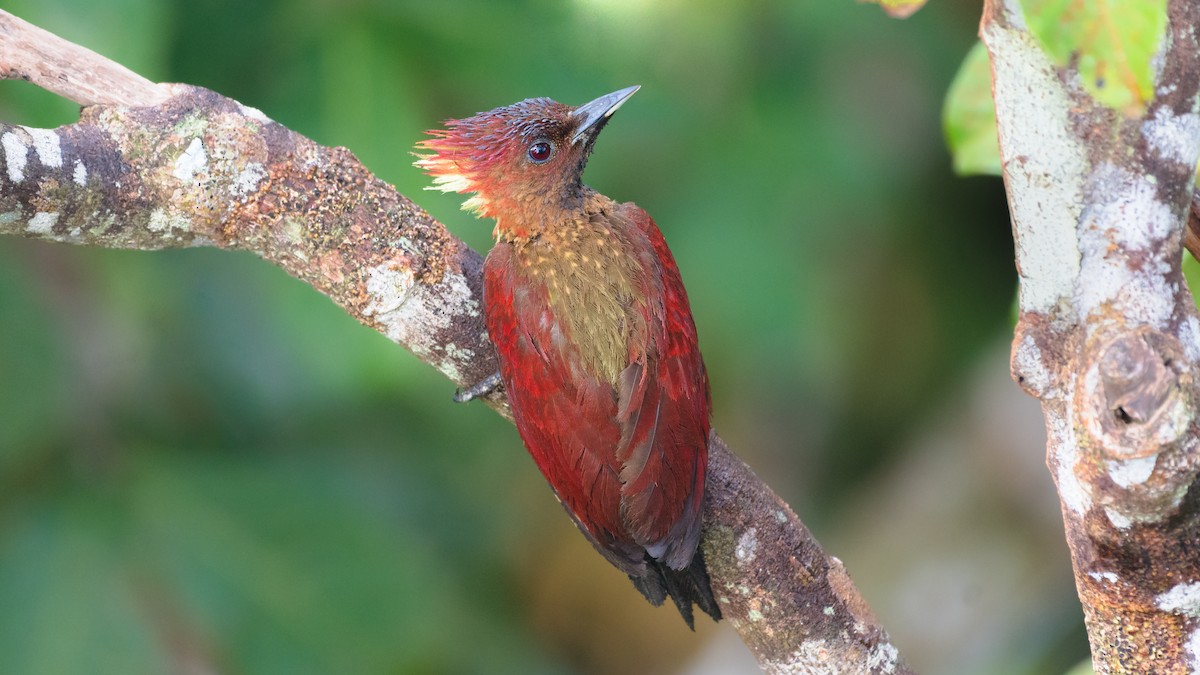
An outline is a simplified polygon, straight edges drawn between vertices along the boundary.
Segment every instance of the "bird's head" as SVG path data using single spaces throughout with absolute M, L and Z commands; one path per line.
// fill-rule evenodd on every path
M 570 208 L 573 200 L 582 198 L 581 175 L 597 135 L 611 115 L 640 88 L 634 86 L 602 96 L 575 108 L 545 98 L 529 99 L 463 119 L 446 121 L 445 128 L 427 132 L 433 137 L 420 142 L 417 165 L 434 178 L 432 188 L 447 192 L 474 193 L 462 206 L 482 216 L 495 218 L 550 207 Z

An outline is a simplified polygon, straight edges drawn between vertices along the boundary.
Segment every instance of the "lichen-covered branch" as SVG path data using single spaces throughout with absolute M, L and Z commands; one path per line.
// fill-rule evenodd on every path
M 1058 486 L 1067 534 L 1097 673 L 1179 673 L 1200 670 L 1200 502 L 1192 489 L 1199 473 L 1197 368 L 1200 363 L 1200 321 L 1181 272 L 1181 245 L 1200 145 L 1197 97 L 1200 86 L 1200 4 L 1186 0 L 1169 1 L 1169 28 L 1160 56 L 1154 98 L 1140 117 L 1128 117 L 1093 101 L 1083 90 L 1074 65 L 1054 66 L 1027 29 L 1016 2 L 988 0 L 980 32 L 991 57 L 1004 177 L 1012 216 L 1020 284 L 1020 316 L 1011 356 L 1014 379 L 1042 402 L 1048 430 L 1048 465 Z
M 413 203 L 367 171 L 347 149 L 322 147 L 270 120 L 263 113 L 195 86 L 152 84 L 110 62 L 0 11 L 0 76 L 28 79 L 86 105 L 78 123 L 48 131 L 0 123 L 0 233 L 93 246 L 148 249 L 206 245 L 251 251 L 313 286 L 363 323 L 387 335 L 460 385 L 476 382 L 497 369 L 481 316 L 481 258 Z M 713 435 L 703 544 L 722 611 L 770 673 L 909 673 L 837 559 L 827 555 L 787 505 Z M 488 402 L 504 415 L 508 406 L 501 393 Z

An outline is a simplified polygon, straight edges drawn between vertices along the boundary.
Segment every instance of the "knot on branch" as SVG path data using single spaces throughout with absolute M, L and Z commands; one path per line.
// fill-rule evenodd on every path
M 1173 514 L 1197 473 L 1197 461 L 1189 451 L 1195 445 L 1192 430 L 1196 392 L 1190 364 L 1177 337 L 1144 326 L 1122 333 L 1083 354 L 1085 370 L 1075 394 L 1075 420 L 1086 430 L 1083 446 L 1087 450 L 1074 470 L 1097 503 L 1104 505 L 1110 521 L 1121 530 L 1136 522 L 1156 522 Z
M 1171 368 L 1172 360 L 1169 356 L 1161 356 L 1139 334 L 1132 337 L 1115 340 L 1109 346 L 1098 365 L 1101 384 L 1110 414 L 1104 417 L 1104 421 L 1110 429 L 1122 426 L 1143 425 L 1161 410 L 1169 395 L 1176 388 L 1177 376 Z
M 1103 344 L 1090 355 L 1077 399 L 1077 412 L 1097 445 L 1097 449 L 1106 459 L 1127 460 L 1153 456 L 1180 440 L 1188 430 L 1191 420 L 1192 380 L 1182 346 L 1176 338 L 1144 325 L 1135 331 L 1123 333 Z

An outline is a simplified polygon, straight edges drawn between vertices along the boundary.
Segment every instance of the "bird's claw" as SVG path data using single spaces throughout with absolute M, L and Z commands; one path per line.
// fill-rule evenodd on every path
M 454 401 L 458 403 L 465 403 L 494 392 L 502 386 L 500 374 L 496 372 L 471 386 L 464 389 L 457 389 L 454 395 Z

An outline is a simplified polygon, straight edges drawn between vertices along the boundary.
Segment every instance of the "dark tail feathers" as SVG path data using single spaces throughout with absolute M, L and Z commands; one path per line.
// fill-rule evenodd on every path
M 662 605 L 666 597 L 670 596 L 688 626 L 694 630 L 693 604 L 697 606 L 715 621 L 719 621 L 722 617 L 720 609 L 712 593 L 711 584 L 701 548 L 697 549 L 689 567 L 682 570 L 676 570 L 659 561 L 646 556 L 646 572 L 639 576 L 630 575 L 631 580 L 636 588 L 655 606 Z

